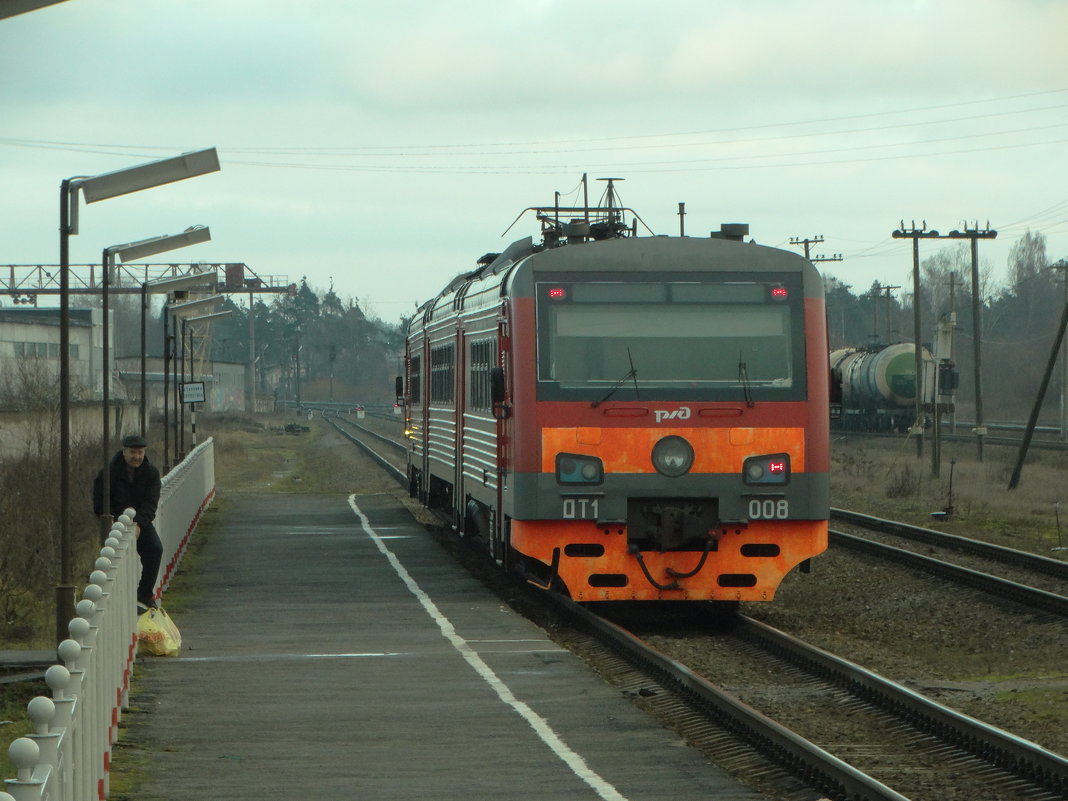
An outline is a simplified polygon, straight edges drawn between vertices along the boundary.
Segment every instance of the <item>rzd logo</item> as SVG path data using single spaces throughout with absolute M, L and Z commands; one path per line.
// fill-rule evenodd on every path
M 665 420 L 672 419 L 686 420 L 690 418 L 692 413 L 690 407 L 681 407 L 676 410 L 654 410 L 655 422 L 660 423 Z

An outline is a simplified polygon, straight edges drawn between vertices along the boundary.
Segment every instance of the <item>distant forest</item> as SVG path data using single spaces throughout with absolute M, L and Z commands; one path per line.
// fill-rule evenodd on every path
M 271 395 L 278 377 L 290 387 L 299 363 L 302 400 L 366 403 L 393 403 L 395 377 L 403 372 L 403 355 L 406 321 L 392 325 L 365 315 L 355 298 L 343 300 L 331 288 L 318 295 L 303 279 L 294 295 L 255 294 L 253 305 L 257 391 Z M 231 312 L 230 316 L 217 319 L 213 324 L 210 358 L 217 361 L 247 363 L 250 349 L 249 309 L 227 295 L 218 310 Z M 138 301 L 125 297 L 116 305 L 115 346 L 118 356 L 133 356 L 140 353 Z M 148 355 L 158 357 L 162 352 L 162 309 L 152 319 L 147 335 Z

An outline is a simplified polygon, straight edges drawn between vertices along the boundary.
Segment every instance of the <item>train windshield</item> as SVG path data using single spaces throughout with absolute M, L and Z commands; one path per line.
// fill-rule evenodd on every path
M 642 399 L 713 400 L 790 400 L 804 398 L 804 364 L 801 303 L 803 294 L 795 276 L 783 276 L 781 280 L 754 282 L 649 281 L 539 282 L 537 286 L 539 337 L 538 368 L 539 396 L 545 399 L 595 399 L 618 385 L 617 400 L 633 399 L 636 393 Z

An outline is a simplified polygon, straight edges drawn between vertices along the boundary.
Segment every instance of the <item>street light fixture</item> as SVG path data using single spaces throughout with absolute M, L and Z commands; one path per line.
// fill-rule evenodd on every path
M 167 307 L 170 313 L 180 318 L 187 316 L 190 312 L 200 311 L 206 313 L 210 312 L 216 306 L 224 301 L 224 295 L 211 295 L 211 296 L 194 300 L 171 304 Z
M 0 19 L 14 16 L 32 11 L 64 1 L 65 0 L 7 0 L 7 2 L 0 4 Z
M 215 147 L 198 151 L 188 152 L 174 157 L 158 160 L 89 177 L 70 179 L 71 188 L 82 190 L 87 204 L 217 171 L 221 168 Z M 76 204 L 72 198 L 71 210 L 74 217 L 74 233 L 77 233 Z
M 206 321 L 231 316 L 233 312 L 232 310 L 226 310 L 193 317 L 187 317 L 183 318 L 183 322 L 188 323 L 192 323 Z
M 103 419 L 102 432 L 102 498 L 110 499 L 110 410 L 109 311 L 110 277 L 116 258 L 124 263 L 210 240 L 210 230 L 203 226 L 194 226 L 179 234 L 160 236 L 125 244 L 104 248 L 102 256 L 102 304 L 103 320 L 102 373 L 103 377 L 102 396 Z M 105 537 L 112 521 L 109 505 L 106 501 L 101 515 L 102 521 L 101 532 Z M 140 432 L 143 436 L 147 433 L 142 425 Z
M 214 147 L 158 161 L 93 176 L 78 176 L 62 180 L 60 194 L 60 486 L 60 580 L 56 590 L 56 630 L 57 642 L 65 638 L 67 621 L 73 616 L 75 591 L 73 580 L 72 542 L 70 524 L 70 329 L 69 302 L 69 237 L 78 233 L 78 190 L 84 193 L 86 202 L 90 203 L 219 170 L 218 156 Z

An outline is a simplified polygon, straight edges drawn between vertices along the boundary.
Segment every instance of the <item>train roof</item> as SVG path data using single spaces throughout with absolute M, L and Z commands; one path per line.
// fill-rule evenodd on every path
M 500 254 L 487 254 L 476 269 L 459 274 L 436 296 L 420 306 L 413 320 L 427 322 L 443 309 L 457 310 L 467 305 L 464 300 L 480 295 L 484 304 L 486 291 L 495 288 L 494 297 L 529 294 L 533 288 L 531 284 L 533 272 L 617 273 L 648 272 L 651 268 L 661 272 L 715 272 L 750 273 L 797 272 L 803 275 L 805 296 L 823 296 L 822 281 L 814 266 L 798 253 L 731 238 L 709 237 L 628 236 L 547 247 L 536 243 L 529 236 L 514 242 Z

